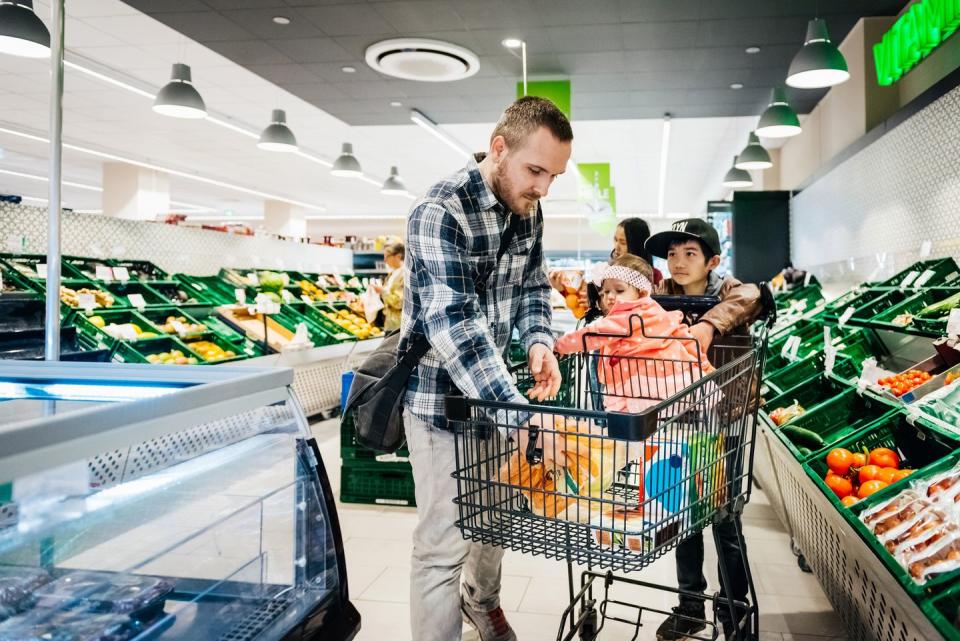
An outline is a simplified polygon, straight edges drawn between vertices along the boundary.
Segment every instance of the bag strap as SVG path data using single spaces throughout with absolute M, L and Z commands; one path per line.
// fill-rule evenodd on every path
M 516 233 L 520 217 L 514 214 L 510 214 L 510 221 L 501 236 L 496 259 L 492 267 L 475 283 L 477 296 L 484 294 L 487 288 L 486 282 L 497 268 L 501 260 L 506 252 Z M 407 348 L 399 362 L 412 371 L 430 349 L 429 341 L 424 333 L 414 333 L 407 342 Z

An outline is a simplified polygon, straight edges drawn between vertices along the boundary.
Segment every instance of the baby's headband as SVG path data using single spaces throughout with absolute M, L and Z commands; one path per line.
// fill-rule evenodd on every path
M 599 287 L 604 279 L 615 279 L 626 283 L 636 288 L 641 291 L 652 292 L 652 284 L 647 278 L 637 271 L 623 266 L 608 266 L 599 273 L 599 277 L 595 282 Z

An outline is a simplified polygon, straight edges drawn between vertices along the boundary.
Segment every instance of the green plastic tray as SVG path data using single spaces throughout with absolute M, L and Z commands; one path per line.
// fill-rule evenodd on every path
M 30 282 L 44 282 L 44 280 L 37 275 L 36 269 L 36 265 L 40 263 L 46 263 L 46 255 L 42 254 L 22 254 L 0 253 L 0 261 L 16 271 L 22 278 Z M 61 279 L 87 279 L 63 258 L 61 261 Z
M 140 281 L 143 285 L 161 297 L 169 305 L 182 306 L 180 305 L 200 304 L 216 302 L 211 300 L 203 293 L 190 286 L 175 280 L 168 280 L 166 281 Z
M 885 289 L 875 288 L 872 287 L 868 288 L 859 287 L 850 290 L 832 301 L 828 302 L 823 311 L 823 320 L 834 325 L 839 322 L 839 318 L 843 315 L 847 308 L 852 307 L 856 309 L 865 305 L 888 292 L 889 288 Z
M 153 262 L 145 260 L 111 260 L 109 264 L 113 267 L 123 267 L 127 269 L 130 276 L 130 280 L 144 281 L 148 282 L 153 281 L 165 281 L 170 280 L 171 276 L 167 272 L 160 268 Z
M 869 301 L 858 307 L 848 321 L 850 324 L 862 326 L 869 324 L 872 318 L 890 308 L 899 305 L 913 296 L 913 292 L 906 290 L 893 289 L 886 292 L 882 295 Z
M 351 462 L 343 462 L 341 469 L 341 480 L 340 501 L 346 503 L 360 503 L 364 504 L 416 506 L 414 482 L 410 464 L 406 462 L 387 463 Z
M 912 333 L 932 337 L 939 337 L 946 333 L 947 316 L 949 312 L 939 317 L 921 318 L 916 316 L 921 311 L 929 306 L 940 302 L 960 292 L 960 288 L 947 288 L 942 287 L 926 289 L 914 294 L 897 305 L 881 311 L 868 321 L 870 326 L 894 331 Z M 894 325 L 892 321 L 901 314 L 909 314 L 914 316 L 912 323 L 906 326 Z
M 222 280 L 217 276 L 193 276 L 182 274 L 175 274 L 174 279 L 193 289 L 198 296 L 213 303 L 222 304 L 236 303 L 236 288 Z
M 344 329 L 322 314 L 325 311 L 336 311 L 336 307 L 320 304 L 308 305 L 303 303 L 287 305 L 316 325 L 332 337 L 336 342 L 340 343 L 356 341 L 357 337 Z
M 107 259 L 100 259 L 76 256 L 64 256 L 63 261 L 70 266 L 75 273 L 80 277 L 99 283 L 105 282 L 97 276 L 96 272 L 97 266 L 107 267 L 111 267 L 111 262 Z
M 104 320 L 105 325 L 118 324 L 136 324 L 144 332 L 153 332 L 158 336 L 139 339 L 133 342 L 157 340 L 165 335 L 148 318 L 131 309 L 111 308 L 94 310 L 89 315 L 79 310 L 71 315 L 72 321 L 81 333 L 87 334 L 95 338 L 97 342 L 104 346 L 111 346 L 116 342 L 132 342 L 122 340 L 113 336 L 89 320 L 93 317 L 98 316 Z
M 876 285 L 885 288 L 900 287 L 909 274 L 914 273 L 921 274 L 928 270 L 934 271 L 934 275 L 924 283 L 923 287 L 931 287 L 945 284 L 960 277 L 960 268 L 952 257 L 917 262 L 903 270 L 891 278 Z
M 949 587 L 941 593 L 931 598 L 922 599 L 920 603 L 921 608 L 934 626 L 944 637 L 948 641 L 960 641 L 960 617 L 960 583 Z
M 378 457 L 388 462 L 396 462 L 395 457 L 409 459 L 409 452 L 406 443 L 398 449 L 394 455 L 383 455 L 360 444 L 356 438 L 356 434 L 353 424 L 353 415 L 351 411 L 341 416 L 341 459 L 345 461 L 361 461 L 379 463 Z
M 179 339 L 166 336 L 155 340 L 118 343 L 114 357 L 114 361 L 129 363 L 149 363 L 146 356 L 176 349 L 181 351 L 185 357 L 195 357 L 200 365 L 203 361 L 199 356 L 193 352 Z
M 201 323 L 207 326 L 208 330 L 238 346 L 249 357 L 264 356 L 263 346 L 261 342 L 251 340 L 243 333 L 224 321 L 218 314 L 214 305 L 197 305 L 195 306 L 186 306 L 171 309 L 186 317 L 196 323 Z
M 796 401 L 803 407 L 809 409 L 850 389 L 853 384 L 841 379 L 849 379 L 857 375 L 855 366 L 851 360 L 840 357 L 835 364 L 833 375 L 828 377 L 825 373 L 820 373 L 781 393 L 767 398 L 763 406 L 771 411 L 778 408 L 787 406 Z
M 116 306 L 125 307 L 133 307 L 128 298 L 131 294 L 138 294 L 142 296 L 147 306 L 170 306 L 170 301 L 143 283 L 131 281 L 127 283 L 106 283 L 98 286 L 102 289 L 112 294 L 116 299 Z
M 200 364 L 209 365 L 228 363 L 233 363 L 239 361 L 244 360 L 250 356 L 241 349 L 241 347 L 212 332 L 208 332 L 200 337 L 182 339 L 185 345 L 200 358 Z M 199 351 L 193 348 L 193 343 L 200 341 L 207 341 L 216 345 L 225 351 L 229 350 L 235 353 L 235 357 L 212 361 L 208 361 L 203 358 Z
M 778 332 L 777 336 L 771 337 L 768 341 L 767 351 L 769 355 L 779 355 L 783 346 L 788 340 L 794 336 L 799 336 L 802 342 L 817 338 L 822 340 L 823 334 L 823 323 L 815 320 L 807 319 L 802 319 L 791 325 L 789 331 L 784 331 Z
M 783 427 L 776 427 L 774 431 L 784 443 L 793 456 L 799 461 L 804 461 L 817 456 L 833 447 L 835 443 L 855 433 L 886 414 L 896 411 L 890 405 L 868 396 L 861 396 L 856 389 L 852 388 L 832 398 L 812 407 L 808 407 L 806 413 L 785 424 L 806 429 L 819 435 L 824 442 L 824 446 L 808 455 L 801 454 L 796 445 L 782 432 Z
M 882 447 L 888 448 L 897 452 L 901 459 L 901 469 L 922 470 L 951 453 L 956 446 L 956 442 L 933 431 L 923 423 L 919 421 L 915 427 L 907 423 L 905 415 L 894 413 L 885 416 L 851 436 L 833 444 L 830 449 L 841 447 L 856 452 Z M 836 507 L 848 516 L 852 516 L 851 512 L 843 507 L 836 495 L 827 487 L 823 480 L 827 471 L 826 457 L 830 450 L 824 450 L 809 459 L 804 466 L 810 476 Z M 909 482 L 914 479 L 912 475 L 901 481 L 893 484 L 883 490 L 884 494 L 891 497 L 908 487 Z M 850 520 L 859 520 L 855 516 Z

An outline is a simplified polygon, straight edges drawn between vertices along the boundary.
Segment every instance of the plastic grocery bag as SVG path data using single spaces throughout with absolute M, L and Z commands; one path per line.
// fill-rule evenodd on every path
M 372 286 L 368 286 L 365 292 L 360 296 L 360 300 L 363 305 L 365 317 L 368 323 L 373 323 L 376 319 L 378 314 L 384 307 L 380 294 L 375 291 Z

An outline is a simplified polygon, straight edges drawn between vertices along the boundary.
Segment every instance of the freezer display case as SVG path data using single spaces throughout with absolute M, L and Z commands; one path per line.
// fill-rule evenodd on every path
M 318 449 L 292 390 L 293 370 L 223 366 L 215 368 L 41 362 L 0 364 L 0 639 L 155 640 L 353 639 L 359 628 L 359 615 L 349 600 L 342 541 L 331 489 Z

